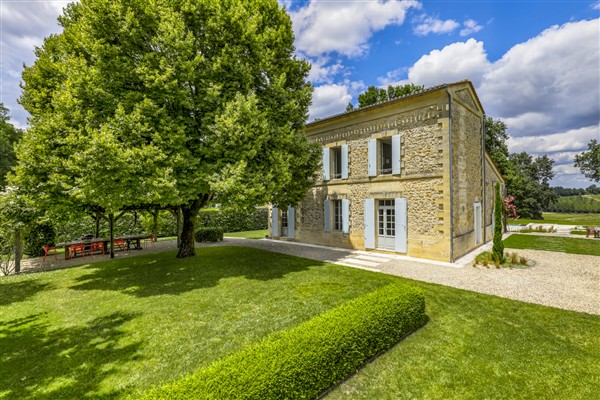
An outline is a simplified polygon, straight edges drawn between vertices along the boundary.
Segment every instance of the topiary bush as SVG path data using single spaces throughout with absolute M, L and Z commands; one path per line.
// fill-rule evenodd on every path
M 215 242 L 223 240 L 223 233 L 224 235 L 223 229 L 214 227 L 208 228 L 201 228 L 196 231 L 195 238 L 196 242 Z
M 500 264 L 504 262 L 504 245 L 502 239 L 503 232 L 502 217 L 502 201 L 500 195 L 500 184 L 496 182 L 495 193 L 495 197 L 494 224 L 495 222 L 494 231 L 492 253 L 494 260 L 498 261 Z
M 28 227 L 24 233 L 23 253 L 32 257 L 43 256 L 44 252 L 42 246 L 55 244 L 56 233 L 52 225 L 46 222 L 42 222 L 40 223 L 36 223 Z
M 421 327 L 426 322 L 424 297 L 421 292 L 411 287 L 400 285 L 390 285 L 348 302 L 289 330 L 275 334 L 260 342 L 222 359 L 198 372 L 148 392 L 143 398 L 148 400 L 171 399 L 302 399 L 314 398 L 358 369 L 370 358 L 391 347 L 407 334 Z

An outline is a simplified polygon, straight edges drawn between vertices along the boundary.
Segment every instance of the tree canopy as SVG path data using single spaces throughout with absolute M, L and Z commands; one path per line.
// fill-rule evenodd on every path
M 535 158 L 525 152 L 510 154 L 506 143 L 508 139 L 507 126 L 503 121 L 494 119 L 490 117 L 484 117 L 484 133 L 486 150 L 499 169 L 505 180 L 508 194 L 514 196 L 514 204 L 520 217 L 542 219 L 542 210 L 547 208 L 551 204 L 556 201 L 557 196 L 555 191 L 550 187 L 549 182 L 554 176 L 552 169 L 554 161 L 546 155 Z
M 16 163 L 17 158 L 14 149 L 14 147 L 22 135 L 22 131 L 14 127 L 9 121 L 9 110 L 0 102 L 0 191 L 5 190 L 7 183 L 7 175 L 12 169 Z
M 399 97 L 422 91 L 425 87 L 419 86 L 409 83 L 409 84 L 393 86 L 389 84 L 387 90 L 382 88 L 378 88 L 374 86 L 369 86 L 365 92 L 361 93 L 358 97 L 358 107 L 360 108 Z M 347 112 L 353 108 L 346 107 Z
M 580 168 L 581 172 L 588 178 L 600 183 L 600 143 L 595 138 L 588 143 L 588 150 L 581 153 L 575 156 L 574 166 Z
M 18 152 L 17 183 L 49 206 L 76 201 L 111 212 L 141 204 L 181 206 L 183 213 L 183 229 L 179 257 L 193 256 L 194 220 L 199 209 L 211 200 L 242 206 L 268 203 L 287 205 L 299 202 L 313 183 L 319 160 L 318 146 L 309 144 L 302 133 L 313 88 L 306 80 L 310 64 L 293 56 L 293 34 L 290 18 L 275 0 L 238 1 L 232 0 L 83 0 L 68 5 L 59 20 L 64 31 L 47 38 L 36 52 L 36 62 L 24 70 L 22 104 L 33 117 Z

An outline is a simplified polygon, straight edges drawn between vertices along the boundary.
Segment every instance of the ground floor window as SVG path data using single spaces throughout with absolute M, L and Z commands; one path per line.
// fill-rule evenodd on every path
M 396 226 L 395 213 L 395 201 L 392 199 L 388 200 L 379 200 L 378 215 L 378 247 L 386 249 L 394 249 L 395 245 Z
M 334 214 L 333 212 L 334 220 L 334 230 L 337 231 L 342 231 L 343 225 L 343 220 L 342 201 L 340 200 L 333 200 L 333 204 Z
M 289 232 L 288 227 L 289 227 L 288 220 L 288 212 L 286 211 L 282 211 L 281 214 L 281 236 L 283 237 L 287 237 L 289 236 Z

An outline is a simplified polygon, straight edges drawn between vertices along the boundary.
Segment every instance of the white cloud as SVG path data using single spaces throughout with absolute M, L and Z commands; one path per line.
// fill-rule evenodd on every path
M 464 37 L 472 34 L 478 32 L 483 29 L 483 26 L 478 24 L 476 20 L 471 19 L 467 19 L 469 20 L 464 21 L 463 26 L 465 27 L 460 31 L 459 35 Z
M 568 154 L 570 164 L 575 152 L 584 150 L 590 139 L 600 139 L 600 89 L 600 42 L 597 35 L 600 30 L 600 19 L 567 23 L 561 26 L 553 26 L 532 39 L 514 46 L 495 62 L 489 60 L 485 51 L 483 42 L 472 39 L 451 44 L 439 50 L 435 50 L 421 57 L 408 71 L 406 80 L 402 69 L 390 71 L 386 76 L 378 78 L 380 83 L 409 81 L 416 84 L 430 86 L 469 78 L 474 84 L 488 115 L 506 121 L 511 138 L 509 145 L 512 152 L 526 151 L 535 155 L 556 154 L 564 163 Z M 580 176 L 578 182 L 566 186 L 591 184 Z
M 420 2 L 415 1 L 381 0 L 364 2 L 342 1 L 328 1 L 322 2 L 311 0 L 307 6 L 290 12 L 296 36 L 296 46 L 298 51 L 309 56 L 318 56 L 334 52 L 350 57 L 363 55 L 369 48 L 368 41 L 372 34 L 390 25 L 401 25 L 404 21 L 407 10 L 411 8 L 421 8 Z
M 532 154 L 540 155 L 560 152 L 564 154 L 564 152 L 580 152 L 587 149 L 587 145 L 592 139 L 600 137 L 600 129 L 597 125 L 593 125 L 558 133 L 534 136 L 510 137 L 507 143 L 510 152 L 518 152 L 525 151 Z
M 600 1 L 595 1 L 597 2 L 594 2 L 591 6 L 592 9 L 596 10 L 600 10 Z
M 549 28 L 536 37 L 513 47 L 485 73 L 483 81 L 478 91 L 490 114 L 503 118 L 514 118 L 526 113 L 541 113 L 549 117 L 549 123 L 537 126 L 537 132 L 515 131 L 516 135 L 541 134 L 597 124 L 600 119 L 600 93 L 598 89 L 600 85 L 600 43 L 598 39 L 599 19 L 590 21 L 582 21 Z
M 299 56 L 308 60 L 311 64 L 311 69 L 308 78 L 308 80 L 314 84 L 323 83 L 332 84 L 334 77 L 345 71 L 346 67 L 339 60 L 335 62 L 331 63 L 329 57 L 319 57 L 315 59 L 311 59 L 300 54 Z
M 418 36 L 425 36 L 430 33 L 439 34 L 445 33 L 449 33 L 457 29 L 460 25 L 459 23 L 451 19 L 445 20 L 438 19 L 440 18 L 423 15 L 412 21 L 417 25 L 413 27 L 413 32 Z
M 335 84 L 331 84 L 327 85 L 323 85 L 315 88 L 312 99 L 313 103 L 309 110 L 310 119 L 322 118 L 339 113 L 344 111 L 348 103 L 352 100 L 352 96 L 348 90 L 348 86 Z
M 441 50 L 433 50 L 428 54 L 421 57 L 408 71 L 408 80 L 418 85 L 433 86 L 442 83 L 457 81 L 464 79 L 471 79 L 476 86 L 479 84 L 485 72 L 489 69 L 490 65 L 483 47 L 483 43 L 474 39 L 470 39 L 465 42 L 459 42 L 448 45 Z
M 23 64 L 30 65 L 34 62 L 34 47 L 43 44 L 43 38 L 60 30 L 57 21 L 57 17 L 65 6 L 72 1 L 64 1 L 56 0 L 41 2 L 0 2 L 0 14 L 2 30 L 0 45 L 2 53 L 0 71 L 2 78 L 2 85 L 0 89 L 0 101 L 11 111 L 11 123 L 20 128 L 24 127 L 28 114 L 17 102 L 21 92 L 19 86 Z

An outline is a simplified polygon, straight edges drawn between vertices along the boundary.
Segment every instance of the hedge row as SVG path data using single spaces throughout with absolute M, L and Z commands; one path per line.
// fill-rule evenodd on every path
M 199 228 L 195 234 L 195 238 L 196 242 L 215 242 L 222 241 L 224 233 L 222 228 Z
M 198 227 L 218 227 L 222 228 L 224 232 L 235 232 L 256 230 L 267 229 L 268 225 L 268 210 L 265 206 L 260 208 L 245 210 L 239 210 L 223 208 L 208 208 L 200 210 L 197 219 Z
M 160 388 L 151 390 L 142 398 L 147 400 L 170 399 L 307 399 L 314 398 L 358 369 L 371 357 L 392 346 L 408 333 L 419 328 L 426 320 L 424 298 L 420 291 L 408 286 L 390 285 L 357 299 L 348 302 L 294 328 L 274 335 L 255 345 L 251 346 L 218 361 L 207 368 Z

